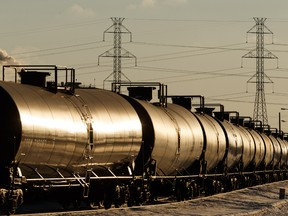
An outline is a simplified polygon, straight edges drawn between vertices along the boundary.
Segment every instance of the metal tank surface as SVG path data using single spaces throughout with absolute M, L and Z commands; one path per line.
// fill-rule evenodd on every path
M 282 151 L 284 155 L 283 161 L 284 159 L 283 163 L 283 166 L 286 167 L 287 167 L 288 161 L 288 141 L 286 139 L 282 139 L 283 143 L 284 141 L 285 146 L 285 150 L 283 151 Z
M 269 137 L 273 144 L 274 150 L 273 165 L 274 168 L 275 166 L 279 165 L 281 158 L 281 147 L 278 141 L 275 137 L 276 136 L 270 135 L 269 136 Z
M 243 141 L 243 151 L 242 156 L 243 166 L 244 170 L 253 160 L 255 156 L 256 147 L 255 144 L 254 140 L 250 132 L 249 131 L 250 129 L 240 126 L 238 127 L 241 132 L 241 136 Z
M 200 122 L 203 128 L 205 137 L 205 159 L 207 162 L 207 172 L 212 171 L 212 169 L 216 167 L 224 158 L 226 150 L 226 138 L 223 130 L 217 120 L 216 120 L 211 116 L 210 115 L 201 113 L 197 113 L 196 115 Z
M 265 144 L 265 150 L 266 148 L 265 152 L 264 161 L 266 166 L 271 165 L 269 164 L 273 163 L 273 158 L 275 153 L 274 150 L 273 144 L 270 138 L 264 133 L 260 133 L 261 136 Z
M 192 165 L 195 160 L 199 159 L 202 153 L 203 143 L 203 135 L 200 124 L 191 112 L 178 105 L 172 104 L 168 104 L 168 108 L 151 104 L 145 101 L 139 100 L 135 100 L 144 108 L 148 115 L 149 120 L 143 120 L 144 122 L 152 124 L 148 128 L 154 131 L 150 134 L 154 135 L 154 139 L 144 140 L 144 145 L 148 145 L 152 148 L 151 158 L 156 161 L 157 171 L 159 175 L 175 175 L 180 173 Z
M 43 176 L 43 178 L 59 176 L 60 172 L 66 177 L 75 172 L 80 172 L 86 170 L 87 166 L 94 168 L 103 166 L 112 167 L 117 164 L 131 163 L 137 156 L 141 146 L 142 138 L 141 122 L 132 106 L 120 96 L 109 91 L 94 89 L 84 90 L 86 89 L 77 90 L 75 95 L 71 95 L 63 93 L 54 94 L 42 88 L 28 85 L 18 84 L 7 82 L 0 82 L 1 96 L 0 100 L 4 99 L 1 103 L 2 106 L 1 111 L 9 110 L 11 105 L 13 111 L 1 114 L 4 115 L 9 115 L 5 121 L 10 126 L 15 124 L 14 132 L 7 140 L 1 131 L 0 144 L 1 148 L 11 148 L 10 152 L 15 152 L 10 158 L 15 157 L 19 164 L 26 178 Z M 7 158 L 4 154 L 5 151 L 1 151 L 1 163 L 6 163 Z M 11 142 L 11 136 L 14 136 L 14 143 Z M 1 124 L 1 130 L 5 127 Z M 12 144 L 16 147 L 11 149 Z M 5 97 L 8 101 L 6 104 Z
M 281 157 L 280 166 L 288 165 L 287 164 L 287 142 L 279 137 L 277 137 L 277 141 L 279 142 L 281 149 Z
M 228 145 L 228 150 L 226 158 L 227 162 L 227 166 L 228 170 L 239 164 L 242 155 L 243 149 L 242 134 L 238 127 L 226 120 L 222 121 L 219 122 L 223 125 L 223 126 L 225 133 L 227 137 Z
M 203 151 L 204 143 L 204 133 L 199 122 L 195 116 L 195 114 L 184 108 L 180 106 L 173 104 L 168 104 L 167 111 L 172 115 L 171 117 L 175 119 L 177 123 L 177 127 L 179 127 L 179 133 L 178 142 L 180 145 L 178 150 L 180 154 L 179 157 L 179 167 L 188 167 L 192 165 L 196 160 L 200 160 Z
M 258 132 L 254 130 L 249 130 L 249 131 L 253 137 L 255 144 L 256 148 L 254 161 L 255 165 L 255 168 L 257 168 L 261 163 L 264 159 L 265 155 L 265 144 L 262 138 Z

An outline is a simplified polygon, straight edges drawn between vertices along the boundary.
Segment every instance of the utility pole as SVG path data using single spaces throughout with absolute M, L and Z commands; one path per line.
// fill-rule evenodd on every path
M 99 64 L 99 58 L 102 57 L 113 57 L 113 72 L 104 80 L 107 80 L 113 73 L 113 83 L 114 83 L 112 91 L 119 93 L 121 92 L 121 84 L 122 80 L 121 75 L 125 76 L 126 80 L 127 78 L 129 82 L 130 80 L 122 73 L 121 68 L 121 59 L 124 58 L 134 58 L 135 60 L 135 66 L 137 65 L 137 61 L 136 56 L 135 56 L 128 51 L 123 48 L 122 47 L 122 34 L 129 34 L 130 36 L 130 43 L 132 40 L 132 35 L 131 33 L 122 23 L 125 18 L 111 17 L 112 22 L 114 23 L 108 29 L 104 31 L 103 36 L 103 41 L 105 41 L 105 34 L 108 33 L 113 33 L 114 35 L 114 44 L 113 48 L 110 49 L 102 54 L 98 56 L 98 66 Z
M 279 58 L 266 49 L 264 47 L 264 34 L 273 34 L 273 32 L 269 29 L 267 27 L 264 23 L 266 20 L 266 18 L 257 18 L 255 17 L 253 18 L 256 23 L 247 33 L 251 33 L 256 34 L 256 49 L 253 49 L 246 54 L 241 58 L 256 58 L 256 72 L 246 83 L 256 83 L 256 93 L 255 97 L 254 108 L 253 119 L 256 121 L 261 121 L 263 125 L 268 125 L 267 109 L 266 106 L 264 86 L 265 83 L 274 83 L 264 72 L 264 59 L 277 59 Z M 265 76 L 269 81 L 270 82 L 265 82 Z M 256 81 L 252 81 L 253 78 L 256 78 Z

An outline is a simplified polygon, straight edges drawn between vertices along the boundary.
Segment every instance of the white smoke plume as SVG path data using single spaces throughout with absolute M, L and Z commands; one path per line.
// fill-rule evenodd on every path
M 11 56 L 9 56 L 7 52 L 5 50 L 1 50 L 0 48 L 0 65 L 7 65 L 11 64 L 12 65 L 16 65 L 20 63 L 16 61 L 16 59 Z

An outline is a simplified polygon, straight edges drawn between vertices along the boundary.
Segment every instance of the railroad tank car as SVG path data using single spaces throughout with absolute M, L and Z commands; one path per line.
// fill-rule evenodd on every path
M 59 176 L 59 172 L 63 173 L 64 177 L 70 177 L 74 173 L 78 173 L 83 174 L 88 162 L 96 167 L 101 166 L 113 167 L 118 163 L 122 164 L 126 162 L 129 166 L 137 156 L 141 146 L 142 140 L 141 122 L 137 114 L 131 105 L 120 96 L 114 93 L 97 89 L 92 90 L 78 89 L 75 95 L 69 95 L 60 93 L 56 94 L 46 91 L 39 87 L 32 87 L 28 85 L 14 84 L 7 82 L 1 82 L 0 87 L 0 98 L 6 101 L 0 104 L 1 114 L 5 118 L 1 120 L 0 157 L 0 163 L 2 167 L 7 165 L 14 158 L 19 161 L 22 173 L 26 178 L 37 177 L 49 178 Z M 89 143 L 88 136 L 91 140 L 90 152 L 87 152 L 87 146 Z M 51 168 L 59 169 L 53 173 Z
M 255 155 L 256 148 L 255 143 L 253 137 L 249 131 L 249 129 L 247 128 L 242 127 L 244 126 L 239 126 L 239 129 L 242 133 L 243 149 L 242 158 L 243 166 L 243 170 L 247 169 L 248 166 L 253 162 Z
M 276 137 L 270 134 L 269 137 L 271 140 L 273 144 L 274 150 L 274 154 L 273 159 L 272 168 L 278 168 L 276 167 L 280 165 L 281 155 L 281 147 L 277 139 L 278 138 L 274 138 Z
M 254 163 L 254 168 L 257 169 L 263 161 L 265 156 L 265 144 L 261 136 L 257 131 L 253 130 L 249 130 L 254 140 L 256 148 L 255 155 L 253 163 Z
M 10 214 L 22 201 L 24 192 L 33 192 L 34 188 L 59 192 L 68 202 L 71 198 L 87 200 L 91 205 L 103 201 L 105 208 L 111 207 L 112 202 L 118 207 L 125 198 L 129 205 L 146 201 L 152 201 L 155 197 L 155 190 L 162 190 L 175 196 L 180 200 L 204 194 L 208 195 L 258 183 L 284 179 L 287 177 L 288 143 L 278 134 L 265 133 L 260 130 L 235 123 L 224 110 L 213 112 L 211 108 L 203 106 L 195 112 L 188 106 L 167 102 L 155 103 L 134 95 L 133 97 L 107 90 L 91 88 L 70 88 L 57 85 L 57 67 L 51 67 L 56 68 L 54 86 L 42 80 L 41 85 L 33 82 L 20 84 L 11 82 L 0 81 L 1 118 L 0 123 L 0 206 L 5 206 Z M 162 99 L 167 99 L 168 95 L 158 95 Z M 72 188 L 77 188 L 77 195 L 75 192 Z
M 281 149 L 281 155 L 280 166 L 284 166 L 284 168 L 287 164 L 287 142 L 279 137 L 277 137 L 277 141 L 279 142 Z
M 263 162 L 266 166 L 268 166 L 272 163 L 274 155 L 275 155 L 273 144 L 270 138 L 264 133 L 260 133 L 261 136 L 265 144 L 265 154 Z
M 134 103 L 134 108 L 145 117 L 141 119 L 143 127 L 143 134 L 150 134 L 150 137 L 144 136 L 143 140 L 144 144 L 148 150 L 138 154 L 150 155 L 150 160 L 153 160 L 157 162 L 156 166 L 157 172 L 162 175 L 175 175 L 190 167 L 196 160 L 199 160 L 202 153 L 204 143 L 203 132 L 201 127 L 196 117 L 190 112 L 181 106 L 174 104 L 170 104 L 165 108 L 161 106 L 154 105 L 145 101 L 135 99 Z
M 211 172 L 211 173 L 215 172 L 214 169 L 220 162 L 224 160 L 224 158 L 227 146 L 226 141 L 225 134 L 221 126 L 220 125 L 211 115 L 199 112 L 196 115 L 200 122 L 202 126 L 205 137 L 204 139 L 205 141 L 205 145 L 204 149 L 205 153 L 206 166 L 207 172 Z
M 243 149 L 242 134 L 240 130 L 234 125 L 226 120 L 225 120 L 221 122 L 224 131 L 225 131 L 227 146 L 227 153 L 226 157 L 227 169 L 229 170 L 238 165 L 239 165 L 239 163 L 243 153 Z

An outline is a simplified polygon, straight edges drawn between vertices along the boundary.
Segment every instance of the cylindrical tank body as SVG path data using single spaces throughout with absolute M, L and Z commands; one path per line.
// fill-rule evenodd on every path
M 240 126 L 238 127 L 241 132 L 241 136 L 243 141 L 243 151 L 242 155 L 243 167 L 245 170 L 248 166 L 253 160 L 255 156 L 255 153 L 256 149 L 254 140 L 250 132 L 249 131 L 250 129 Z
M 125 99 L 118 95 L 109 91 L 94 89 L 86 89 L 77 90 L 75 95 L 60 93 L 55 94 L 38 87 L 5 82 L 1 82 L 0 100 L 9 98 L 8 103 L 1 101 L 2 111 L 9 110 L 8 105 L 15 104 L 12 108 L 17 115 L 13 116 L 8 112 L 1 115 L 10 115 L 7 122 L 10 127 L 16 120 L 17 124 L 16 137 L 16 144 L 15 157 L 20 163 L 21 168 L 29 173 L 23 173 L 28 179 L 32 169 L 35 170 L 44 177 L 53 177 L 51 173 L 51 167 L 56 167 L 63 170 L 66 173 L 79 172 L 88 165 L 95 167 L 102 166 L 112 167 L 116 164 L 127 163 L 131 163 L 137 155 L 140 149 L 142 141 L 141 121 L 133 108 Z M 4 140 L 5 135 L 1 135 L 0 141 L 0 146 L 11 145 Z M 0 151 L 0 158 L 5 158 L 6 151 Z M 3 129 L 3 125 L 1 125 L 1 134 Z
M 256 149 L 255 154 L 254 160 L 255 166 L 256 169 L 261 163 L 264 159 L 265 155 L 265 144 L 262 138 L 258 132 L 254 130 L 249 130 L 249 131 L 253 137 L 255 144 Z
M 279 137 L 277 137 L 277 141 L 279 142 L 281 149 L 281 157 L 280 166 L 285 166 L 287 163 L 287 142 L 282 139 Z
M 270 138 L 264 133 L 260 133 L 260 135 L 262 138 L 264 142 L 265 146 L 265 154 L 264 159 L 263 163 L 264 162 L 266 166 L 270 165 L 272 162 L 273 164 L 274 150 L 273 144 Z
M 202 153 L 203 145 L 203 133 L 200 125 L 196 117 L 188 110 L 176 104 L 168 104 L 167 108 L 160 106 L 154 105 L 145 101 L 138 100 L 134 100 L 138 103 L 133 106 L 142 113 L 147 112 L 141 116 L 147 116 L 141 120 L 145 130 L 151 130 L 150 133 L 150 137 L 144 138 L 144 145 L 148 146 L 152 149 L 151 154 L 151 158 L 156 161 L 157 173 L 163 175 L 173 175 L 178 174 L 192 165 L 195 161 L 199 159 Z M 137 106 L 141 104 L 141 108 Z M 143 134 L 148 133 L 144 131 Z
M 274 150 L 273 165 L 272 163 L 273 167 L 274 167 L 278 165 L 279 165 L 281 158 L 281 147 L 278 141 L 275 137 L 276 136 L 270 135 L 269 136 L 269 137 L 273 144 Z
M 282 153 L 285 155 L 283 159 L 284 161 L 283 162 L 283 166 L 286 166 L 287 168 L 288 162 L 288 141 L 286 139 L 282 139 L 285 144 L 286 149 L 287 150 Z
M 207 172 L 212 171 L 212 169 L 216 167 L 224 158 L 226 150 L 226 139 L 225 134 L 220 124 L 212 116 L 205 114 L 201 113 L 197 113 L 197 116 L 202 126 L 204 132 L 205 138 L 205 159 L 207 162 Z
M 222 121 L 220 121 L 224 129 L 226 137 L 226 139 L 228 143 L 228 149 L 226 157 L 227 165 L 228 170 L 231 169 L 239 164 L 242 155 L 243 149 L 243 144 L 241 134 L 241 132 L 238 127 L 226 120 Z
M 178 143 L 179 161 L 178 169 L 181 170 L 181 166 L 186 169 L 190 166 L 197 160 L 199 160 L 203 151 L 204 143 L 204 135 L 203 131 L 199 122 L 195 116 L 195 114 L 184 108 L 178 105 L 174 104 L 168 104 L 167 108 L 168 114 L 169 112 L 174 122 L 175 119 L 177 123 L 176 125 L 179 129 Z

